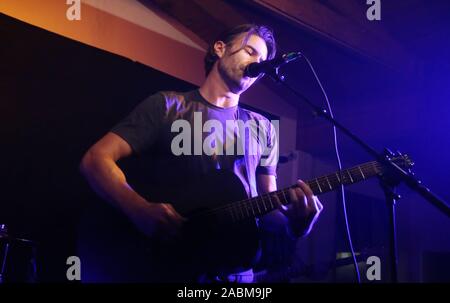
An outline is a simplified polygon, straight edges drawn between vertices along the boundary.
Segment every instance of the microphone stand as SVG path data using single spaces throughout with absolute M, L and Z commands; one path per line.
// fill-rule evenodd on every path
M 313 115 L 322 117 L 340 130 L 365 150 L 371 156 L 386 167 L 390 173 L 385 177 L 380 177 L 380 183 L 385 194 L 387 204 L 389 208 L 390 249 L 390 262 L 391 278 L 393 282 L 398 282 L 398 260 L 396 234 L 396 202 L 401 198 L 395 191 L 395 186 L 402 181 L 410 188 L 420 194 L 426 200 L 438 209 L 448 217 L 450 217 L 450 208 L 446 202 L 436 195 L 411 173 L 406 171 L 391 160 L 394 155 L 389 149 L 385 149 L 385 152 L 381 154 L 374 149 L 333 118 L 326 110 L 315 105 L 307 98 L 288 85 L 285 81 L 286 77 L 279 73 L 279 68 L 274 68 L 271 72 L 267 73 L 274 81 L 281 84 L 292 93 L 309 106 L 312 110 Z

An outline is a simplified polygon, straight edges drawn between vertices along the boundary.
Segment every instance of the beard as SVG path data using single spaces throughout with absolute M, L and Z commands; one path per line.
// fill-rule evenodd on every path
M 243 74 L 238 72 L 237 70 L 233 70 L 230 66 L 227 66 L 221 59 L 218 63 L 218 71 L 220 75 L 232 93 L 238 94 L 243 92 L 244 91 L 248 88 L 248 84 L 244 81 L 243 80 Z

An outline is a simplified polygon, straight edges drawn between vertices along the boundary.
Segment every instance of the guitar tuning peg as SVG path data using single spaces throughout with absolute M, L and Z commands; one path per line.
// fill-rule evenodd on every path
M 388 148 L 384 148 L 384 151 L 386 155 L 386 157 L 393 157 L 394 155 L 394 153 Z

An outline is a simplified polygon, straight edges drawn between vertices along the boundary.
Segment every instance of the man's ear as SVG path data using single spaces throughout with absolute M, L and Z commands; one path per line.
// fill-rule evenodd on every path
M 220 58 L 222 58 L 225 53 L 226 49 L 226 44 L 222 41 L 216 41 L 214 45 L 214 51 L 216 55 Z

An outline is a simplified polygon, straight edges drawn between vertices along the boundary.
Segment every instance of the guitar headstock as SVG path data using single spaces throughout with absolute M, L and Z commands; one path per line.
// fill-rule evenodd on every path
M 387 149 L 385 149 L 385 159 L 391 161 L 409 174 L 413 174 L 411 169 L 414 164 L 412 160 L 407 154 L 403 154 L 398 151 L 394 153 Z M 397 184 L 400 182 L 396 173 L 395 170 L 387 168 L 382 163 L 381 177 L 385 182 L 393 184 Z
M 408 154 L 402 154 L 402 153 L 397 151 L 397 153 L 395 153 L 393 157 L 390 157 L 391 160 L 397 165 L 403 169 L 409 172 L 411 172 L 411 169 L 414 165 L 415 164 Z

